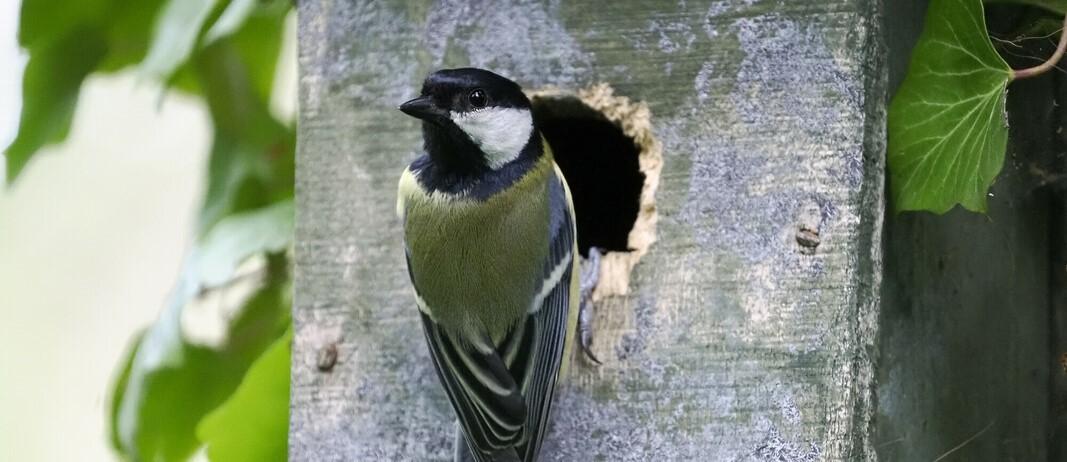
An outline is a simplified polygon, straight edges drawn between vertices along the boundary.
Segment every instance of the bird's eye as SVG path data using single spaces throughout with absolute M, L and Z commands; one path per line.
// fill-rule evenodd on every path
M 470 92 L 468 96 L 468 100 L 471 106 L 475 108 L 483 108 L 487 105 L 488 101 L 487 96 L 483 90 L 479 89 L 475 89 Z

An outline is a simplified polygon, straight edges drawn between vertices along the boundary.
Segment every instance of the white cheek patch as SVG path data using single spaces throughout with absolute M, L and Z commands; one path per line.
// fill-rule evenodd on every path
M 489 166 L 494 169 L 499 168 L 517 157 L 529 139 L 533 129 L 532 116 L 529 110 L 512 108 L 488 108 L 465 113 L 452 112 L 451 117 L 454 123 L 468 135 L 481 149 L 486 155 Z

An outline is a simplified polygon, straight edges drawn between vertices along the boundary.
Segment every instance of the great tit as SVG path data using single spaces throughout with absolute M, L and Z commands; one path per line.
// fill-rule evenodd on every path
M 455 459 L 483 461 L 536 461 L 544 436 L 556 386 L 576 330 L 578 295 L 575 218 L 569 188 L 531 114 L 531 103 L 517 83 L 483 69 L 465 68 L 435 71 L 425 79 L 419 97 L 403 103 L 398 109 L 421 120 L 424 152 L 405 169 L 399 181 L 397 211 L 402 223 L 408 270 L 433 364 L 458 417 Z

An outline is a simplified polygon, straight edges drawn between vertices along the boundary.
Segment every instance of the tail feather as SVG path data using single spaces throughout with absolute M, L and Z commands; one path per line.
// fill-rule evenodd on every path
M 454 462 L 519 462 L 521 459 L 513 448 L 497 452 L 493 454 L 475 454 L 470 448 L 463 434 L 462 426 L 457 422 L 455 426 L 454 453 Z

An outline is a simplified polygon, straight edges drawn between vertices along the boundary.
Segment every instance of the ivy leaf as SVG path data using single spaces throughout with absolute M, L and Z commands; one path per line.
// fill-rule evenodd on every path
M 888 158 L 892 199 L 897 210 L 926 210 L 942 214 L 958 204 L 969 210 L 985 212 L 987 191 L 1003 166 L 1008 131 L 1005 116 L 1005 89 L 1011 78 L 1011 69 L 994 49 L 988 37 L 981 0 L 933 0 L 929 6 L 924 30 L 914 51 L 905 80 L 890 104 L 888 127 Z
M 213 461 L 234 462 L 284 461 L 287 457 L 287 446 L 290 376 L 290 356 L 292 333 L 290 329 L 253 363 L 235 392 L 228 400 L 203 419 L 197 428 L 197 436 L 206 445 L 208 458 Z
M 112 431 L 120 452 L 134 460 L 171 461 L 184 460 L 201 444 L 195 435 L 195 427 L 203 417 L 230 396 L 251 364 L 288 326 L 290 305 L 288 286 L 282 282 L 288 278 L 288 266 L 282 252 L 291 242 L 293 221 L 291 200 L 260 209 L 227 217 L 207 233 L 191 256 L 180 282 L 161 317 L 141 338 L 112 395 L 118 401 L 113 404 Z M 181 329 L 181 314 L 187 305 L 201 295 L 214 290 L 225 290 L 226 282 L 233 278 L 238 264 L 249 257 L 263 253 L 270 255 L 265 284 L 245 305 L 230 326 L 226 343 L 220 350 L 185 342 Z

